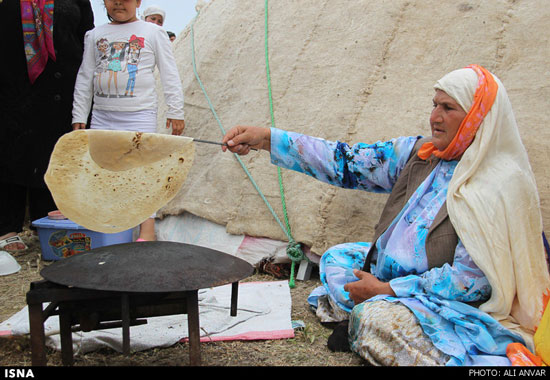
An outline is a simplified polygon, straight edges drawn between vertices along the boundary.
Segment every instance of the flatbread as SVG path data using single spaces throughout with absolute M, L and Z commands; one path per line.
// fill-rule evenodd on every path
M 152 133 L 147 133 L 124 131 L 86 130 L 88 138 L 88 145 L 90 156 L 96 164 L 105 169 L 112 171 L 123 171 L 152 164 L 165 158 L 174 152 L 180 150 L 182 146 L 189 144 L 193 139 L 187 137 L 167 135 Z
M 192 138 L 159 134 L 124 131 L 92 130 L 78 130 L 66 134 L 59 139 L 53 151 L 45 177 L 45 181 L 59 210 L 70 220 L 90 230 L 105 233 L 114 233 L 126 230 L 137 226 L 174 198 L 183 184 L 192 165 L 195 152 L 195 147 Z

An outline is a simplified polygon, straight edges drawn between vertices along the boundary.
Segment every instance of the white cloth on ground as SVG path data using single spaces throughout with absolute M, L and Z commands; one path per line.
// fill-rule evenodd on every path
M 275 281 L 271 282 L 240 282 L 239 287 L 237 316 L 230 316 L 231 284 L 199 291 L 199 313 L 201 341 L 242 340 L 283 339 L 294 337 L 291 319 L 291 303 L 290 290 L 287 281 Z M 188 337 L 187 322 L 187 314 L 147 318 L 147 324 L 130 327 L 130 342 L 132 351 L 139 351 L 156 347 L 168 347 Z M 73 333 L 73 347 L 76 354 L 82 354 L 106 347 L 122 352 L 122 328 L 112 329 Z M 0 324 L 0 335 L 24 335 L 29 333 L 28 309 L 26 307 Z M 60 350 L 59 321 L 58 316 L 52 316 L 45 321 L 46 345 L 55 349 Z

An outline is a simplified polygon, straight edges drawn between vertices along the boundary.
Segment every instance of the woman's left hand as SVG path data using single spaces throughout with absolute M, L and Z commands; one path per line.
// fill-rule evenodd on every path
M 184 129 L 185 125 L 185 124 L 184 120 L 172 119 L 168 118 L 166 122 L 166 127 L 168 130 L 171 126 L 172 128 L 172 135 L 181 135 Z
M 354 270 L 354 275 L 360 280 L 348 283 L 344 286 L 344 290 L 348 291 L 350 297 L 356 305 L 374 296 L 381 294 L 396 296 L 388 282 L 383 282 L 379 280 L 371 274 L 360 270 Z

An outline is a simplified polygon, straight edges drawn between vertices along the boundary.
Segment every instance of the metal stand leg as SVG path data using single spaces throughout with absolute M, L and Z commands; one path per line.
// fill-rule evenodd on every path
M 189 342 L 189 347 L 190 365 L 194 366 L 198 366 L 201 362 L 200 353 L 200 331 L 199 318 L 198 295 L 198 290 L 187 292 L 187 308 L 188 320 Z
M 62 361 L 63 365 L 72 366 L 73 364 L 73 352 L 71 324 L 71 312 L 62 305 L 60 305 L 59 310 L 60 337 L 61 343 L 61 347 Z
M 237 308 L 238 290 L 239 282 L 234 282 L 233 284 L 232 282 L 231 302 L 231 308 L 230 315 L 232 316 L 236 316 L 237 314 Z
M 42 303 L 34 304 L 28 303 L 31 344 L 31 361 L 33 366 L 45 366 L 47 362 L 45 350 L 45 338 Z
M 122 324 L 123 346 L 123 354 L 129 357 L 130 351 L 130 317 L 129 302 L 129 298 L 127 294 L 123 294 L 121 297 L 121 316 Z

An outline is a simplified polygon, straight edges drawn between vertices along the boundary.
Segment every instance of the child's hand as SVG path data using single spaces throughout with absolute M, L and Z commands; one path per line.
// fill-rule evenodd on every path
M 84 123 L 73 123 L 72 126 L 73 130 L 84 129 L 86 128 L 86 124 Z
M 171 126 L 172 128 L 172 135 L 181 135 L 184 129 L 185 125 L 185 124 L 184 120 L 172 119 L 168 118 L 166 123 L 166 127 L 168 130 Z

